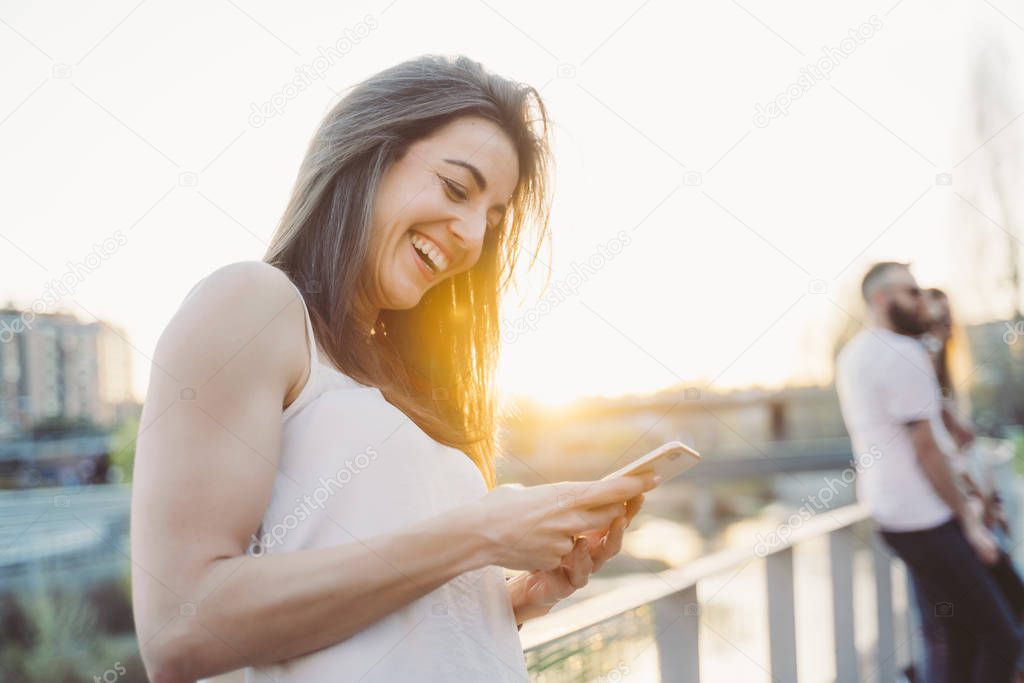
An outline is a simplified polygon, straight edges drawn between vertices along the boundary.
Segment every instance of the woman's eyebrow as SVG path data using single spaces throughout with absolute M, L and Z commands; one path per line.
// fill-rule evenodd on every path
M 470 163 L 462 160 L 445 158 L 443 161 L 469 170 L 478 186 L 481 192 L 487 189 L 487 183 L 485 178 L 478 168 Z M 504 214 L 507 207 L 503 204 L 494 204 L 491 208 Z
M 468 169 L 471 173 L 478 186 L 481 191 L 486 190 L 487 186 L 486 180 L 480 171 L 473 165 L 465 161 L 454 159 L 447 159 L 442 159 L 451 164 L 459 166 Z

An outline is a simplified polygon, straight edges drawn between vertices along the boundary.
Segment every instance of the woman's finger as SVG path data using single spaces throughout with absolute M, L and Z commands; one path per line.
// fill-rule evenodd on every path
M 604 551 L 606 555 L 606 559 L 611 557 L 619 553 L 622 547 L 622 543 L 626 521 L 624 518 L 614 525 L 606 538 Z
M 644 492 L 655 488 L 662 479 L 652 473 L 627 475 L 611 479 L 580 483 L 576 483 L 572 489 L 566 492 L 574 495 L 573 503 L 578 507 L 589 508 L 614 503 L 621 503 Z
M 645 499 L 644 495 L 642 493 L 626 502 L 626 526 L 628 527 L 632 520 L 640 510 Z
M 602 540 L 597 549 L 591 555 L 593 561 L 594 567 L 593 571 L 598 571 L 606 561 L 619 552 L 621 548 L 622 539 L 626 522 L 624 517 L 620 517 L 614 521 L 609 530 Z
M 570 522 L 576 525 L 577 533 L 585 531 L 607 529 L 615 519 L 623 514 L 624 507 L 622 502 L 607 505 L 587 510 L 574 511 Z
M 590 554 L 589 545 L 587 538 L 581 537 L 577 542 L 572 554 L 572 559 L 568 568 L 569 572 L 569 580 L 574 588 L 579 588 L 587 584 L 592 568 L 593 564 Z

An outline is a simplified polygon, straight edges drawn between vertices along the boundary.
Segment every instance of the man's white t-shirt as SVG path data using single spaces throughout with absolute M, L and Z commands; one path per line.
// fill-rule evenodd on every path
M 921 343 L 914 338 L 879 328 L 868 328 L 857 334 L 843 349 L 837 359 L 836 385 L 844 420 L 852 442 L 858 475 L 856 485 L 857 497 L 868 509 L 881 528 L 892 531 L 908 531 L 932 528 L 952 519 L 953 511 L 937 494 L 918 463 L 906 424 L 924 419 L 929 420 L 939 447 L 947 453 L 954 453 L 955 445 L 941 419 L 941 393 L 930 358 Z

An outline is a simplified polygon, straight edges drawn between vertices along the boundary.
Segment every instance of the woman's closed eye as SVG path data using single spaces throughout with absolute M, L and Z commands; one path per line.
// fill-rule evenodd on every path
M 443 176 L 439 176 L 449 191 L 457 196 L 460 201 L 464 201 L 468 198 L 468 194 L 462 186 L 449 178 Z
M 468 193 L 462 185 L 444 176 L 438 175 L 449 192 L 455 195 L 458 201 L 466 201 L 469 197 Z M 493 225 L 488 221 L 486 228 L 489 232 L 493 230 Z

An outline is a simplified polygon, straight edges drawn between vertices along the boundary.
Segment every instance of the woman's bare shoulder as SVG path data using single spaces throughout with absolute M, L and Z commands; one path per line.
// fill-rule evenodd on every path
M 204 288 L 210 292 L 210 284 L 220 288 L 232 289 L 236 292 L 247 289 L 253 289 L 262 294 L 274 295 L 295 291 L 288 277 L 283 271 L 272 265 L 262 261 L 252 260 L 243 260 L 220 266 L 198 281 L 184 298 L 187 299 Z
M 164 330 L 157 344 L 155 362 L 160 361 L 175 366 L 199 366 L 180 368 L 185 375 L 201 374 L 205 366 L 224 364 L 235 358 L 237 363 L 253 364 L 253 369 L 283 374 L 291 385 L 305 370 L 307 352 L 303 307 L 300 296 L 284 271 L 262 261 L 240 261 L 219 267 L 196 283 L 188 293 Z

